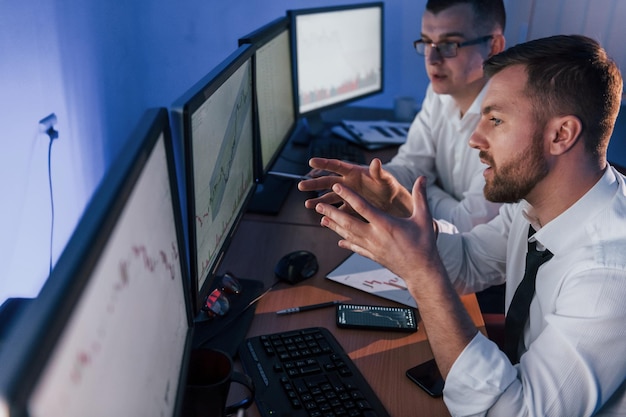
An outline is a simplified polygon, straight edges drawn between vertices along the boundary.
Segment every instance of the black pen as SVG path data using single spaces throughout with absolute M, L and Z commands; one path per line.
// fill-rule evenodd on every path
M 275 313 L 278 315 L 283 315 L 312 310 L 324 308 L 333 306 L 342 303 L 338 300 L 317 304 L 288 308 L 289 309 L 280 310 Z

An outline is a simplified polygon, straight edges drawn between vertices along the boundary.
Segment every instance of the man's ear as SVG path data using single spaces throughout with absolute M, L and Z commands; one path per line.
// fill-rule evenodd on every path
M 551 120 L 548 124 L 548 134 L 551 139 L 550 144 L 550 153 L 554 155 L 564 154 L 575 145 L 580 138 L 582 131 L 582 123 L 578 117 L 571 115 L 565 115 L 567 116 L 557 117 Z
M 504 35 L 500 33 L 496 34 L 494 34 L 492 39 L 491 42 L 491 48 L 489 52 L 489 57 L 496 55 L 503 51 L 504 51 L 505 47 L 506 47 L 506 43 Z

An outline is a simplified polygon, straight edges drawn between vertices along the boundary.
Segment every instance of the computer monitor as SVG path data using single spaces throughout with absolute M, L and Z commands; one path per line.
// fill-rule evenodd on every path
M 181 410 L 193 327 L 187 286 L 181 216 L 174 170 L 167 109 L 155 109 L 147 113 L 100 184 L 39 296 L 31 302 L 17 319 L 0 353 L 0 416 L 85 416 L 90 415 L 127 416 L 178 416 Z
M 290 21 L 286 16 L 275 20 L 265 25 L 253 32 L 239 39 L 239 45 L 252 44 L 255 49 L 253 60 L 253 83 L 255 92 L 256 104 L 257 139 L 259 145 L 257 178 L 262 180 L 277 158 L 280 152 L 292 133 L 296 124 L 292 78 L 292 63 L 290 45 Z
M 202 318 L 202 308 L 215 278 L 217 270 L 248 202 L 255 189 L 254 150 L 252 67 L 253 48 L 248 44 L 240 47 L 172 104 L 172 115 L 184 144 L 186 183 L 186 199 L 193 311 L 196 318 Z
M 238 40 L 240 45 L 251 44 L 255 50 L 253 57 L 253 84 L 255 91 L 256 116 L 257 170 L 256 174 L 258 185 L 248 207 L 248 211 L 267 214 L 277 214 L 293 186 L 293 180 L 267 175 L 270 169 L 295 173 L 308 170 L 306 162 L 302 157 L 294 156 L 285 147 L 292 136 L 297 135 L 300 129 L 296 132 L 297 123 L 293 90 L 292 71 L 290 19 L 284 16 L 274 20 Z
M 351 102 L 383 91 L 383 2 L 375 2 L 340 6 L 289 10 L 292 28 L 292 43 L 294 62 L 294 89 L 297 99 L 297 111 L 299 116 L 306 116 L 311 122 L 323 110 Z

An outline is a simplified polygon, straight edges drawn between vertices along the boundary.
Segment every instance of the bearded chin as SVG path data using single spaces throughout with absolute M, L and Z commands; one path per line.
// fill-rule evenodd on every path
M 539 148 L 531 147 L 518 158 L 501 167 L 494 170 L 494 174 L 491 181 L 486 183 L 484 190 L 485 198 L 490 201 L 500 203 L 515 203 L 525 198 L 533 189 L 548 173 L 548 165 Z
M 486 184 L 484 188 L 484 194 L 486 199 L 492 202 L 501 203 L 516 203 L 525 197 L 530 191 L 535 184 L 531 185 L 526 182 L 522 183 L 518 181 L 509 181 L 499 176 L 494 178 L 491 182 Z

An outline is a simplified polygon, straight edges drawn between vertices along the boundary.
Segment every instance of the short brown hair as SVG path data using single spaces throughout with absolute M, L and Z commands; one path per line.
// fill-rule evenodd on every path
M 475 24 L 486 34 L 500 28 L 503 33 L 505 29 L 506 19 L 505 7 L 502 0 L 428 0 L 426 6 L 426 10 L 436 14 L 444 10 L 457 4 L 469 4 L 474 12 Z
M 593 39 L 580 35 L 559 35 L 531 41 L 516 45 L 488 59 L 484 64 L 485 76 L 490 77 L 511 65 L 524 65 L 528 78 L 525 91 L 533 102 L 537 120 L 546 120 L 551 117 L 567 115 L 573 115 L 579 118 L 582 124 L 582 136 L 587 150 L 592 156 L 605 158 L 609 140 L 619 111 L 623 86 L 623 81 L 618 67 L 601 46 Z

